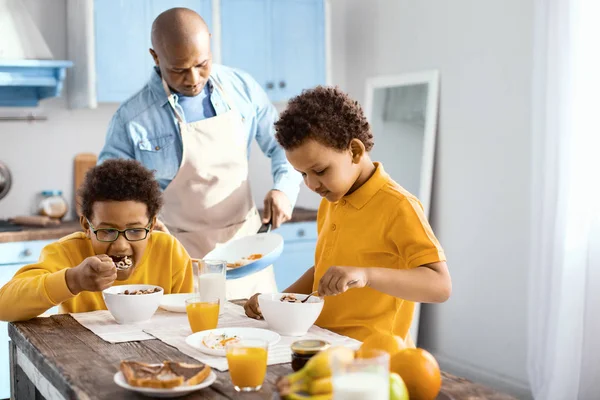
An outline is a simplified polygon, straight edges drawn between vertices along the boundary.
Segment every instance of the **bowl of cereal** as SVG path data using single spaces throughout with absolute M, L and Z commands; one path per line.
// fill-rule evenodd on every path
M 123 285 L 113 286 L 104 290 L 102 293 L 107 308 L 118 324 L 136 323 L 148 320 L 154 315 L 160 304 L 164 291 L 160 286 L 150 285 L 136 284 L 138 285 Z
M 321 313 L 324 304 L 322 298 L 315 296 L 310 297 L 305 303 L 300 302 L 309 295 L 303 294 L 278 293 L 274 294 L 260 294 L 258 297 L 259 306 L 263 317 L 268 324 L 270 329 L 284 336 L 301 336 L 305 335 L 315 322 Z

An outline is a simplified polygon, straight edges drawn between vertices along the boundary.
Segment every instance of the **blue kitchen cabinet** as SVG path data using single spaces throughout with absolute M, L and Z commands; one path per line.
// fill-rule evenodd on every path
M 194 10 L 202 16 L 210 27 L 212 23 L 212 11 L 211 0 L 95 0 L 94 5 L 95 49 L 96 61 L 96 80 L 97 98 L 99 102 L 122 102 L 134 94 L 143 87 L 150 77 L 154 62 L 149 52 L 151 45 L 151 27 L 154 20 L 161 12 L 174 7 L 186 7 Z
M 38 259 L 42 248 L 53 241 L 32 241 L 28 242 L 18 242 L 0 243 L 0 287 L 7 283 L 21 267 L 36 262 Z M 0 322 L 0 399 L 10 398 L 10 369 L 8 349 L 8 343 L 9 341 L 6 322 Z M 48 311 L 48 315 L 57 313 L 57 306 Z
M 275 0 L 272 2 L 273 8 L 273 77 L 275 85 L 274 101 L 286 100 L 301 93 L 302 90 L 326 83 L 325 48 L 325 25 L 323 0 L 291 0 L 283 1 Z
M 272 78 L 271 64 L 270 28 L 270 1 L 260 0 L 222 0 L 221 5 L 222 62 L 227 66 L 239 68 L 250 74 L 264 88 Z
M 273 232 L 280 234 L 284 239 L 284 250 L 280 257 L 274 264 L 274 269 L 277 286 L 279 291 L 283 291 L 285 289 L 303 275 L 306 270 L 313 266 L 317 235 L 316 228 L 316 222 L 302 222 L 300 223 L 288 223 L 284 224 L 278 229 Z
M 284 101 L 298 94 L 304 89 L 326 83 L 325 32 L 324 0 L 221 0 L 222 54 L 222 63 L 249 72 L 266 91 L 271 101 L 278 102 Z

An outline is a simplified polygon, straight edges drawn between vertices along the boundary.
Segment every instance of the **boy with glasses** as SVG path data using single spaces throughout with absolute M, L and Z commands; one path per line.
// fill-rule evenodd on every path
M 18 271 L 10 282 L 0 289 L 0 320 L 9 321 L 25 320 L 36 317 L 57 304 L 63 313 L 85 312 L 106 309 L 101 291 L 114 285 L 137 284 L 150 284 L 162 287 L 165 294 L 191 292 L 193 288 L 193 278 L 191 260 L 183 246 L 171 235 L 153 230 L 162 202 L 162 194 L 158 183 L 151 172 L 136 161 L 112 159 L 90 170 L 80 191 L 82 215 L 80 221 L 84 232 L 77 232 L 62 238 L 44 248 L 38 262 L 24 267 Z

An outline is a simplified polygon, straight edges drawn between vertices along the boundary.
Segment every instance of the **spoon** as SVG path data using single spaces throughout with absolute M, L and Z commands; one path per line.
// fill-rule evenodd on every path
M 313 291 L 315 292 L 310 293 L 306 298 L 300 301 L 301 303 L 305 303 L 310 297 L 314 295 L 318 295 L 318 291 Z M 357 280 L 352 280 L 348 282 L 347 286 L 349 287 L 357 283 L 359 281 Z
M 318 295 L 318 291 L 313 291 L 315 292 L 310 293 L 306 298 L 300 301 L 301 303 L 305 303 L 310 297 L 316 294 Z

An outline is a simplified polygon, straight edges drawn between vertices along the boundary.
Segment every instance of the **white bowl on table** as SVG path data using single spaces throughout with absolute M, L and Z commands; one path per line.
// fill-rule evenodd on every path
M 102 291 L 105 303 L 109 311 L 115 319 L 117 323 L 124 324 L 142 322 L 150 319 L 159 307 L 164 291 L 161 287 L 154 285 L 149 285 L 138 284 L 134 285 L 127 285 L 113 286 Z M 132 291 L 137 290 L 145 290 L 159 288 L 159 292 L 149 294 L 133 295 L 128 295 L 122 293 L 126 290 Z
M 296 303 L 282 302 L 281 298 L 286 294 L 282 293 L 274 294 L 260 294 L 258 297 L 259 306 L 262 314 L 270 329 L 284 336 L 301 336 L 305 335 L 315 322 L 321 313 L 324 303 L 322 298 L 313 296 L 305 303 Z M 302 300 L 308 296 L 304 294 L 294 294 L 297 299 Z

